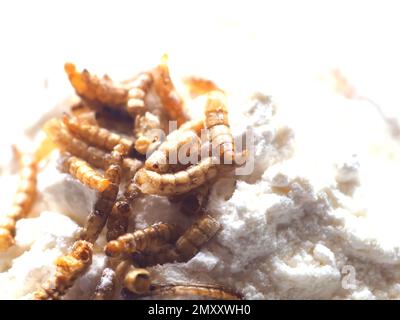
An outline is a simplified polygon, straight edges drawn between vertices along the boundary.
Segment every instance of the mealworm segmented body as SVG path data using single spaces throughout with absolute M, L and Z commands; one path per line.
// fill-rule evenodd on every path
M 37 174 L 37 158 L 33 155 L 19 152 L 15 147 L 14 149 L 16 156 L 17 154 L 19 165 L 19 184 L 13 202 L 11 210 L 5 217 L 0 217 L 0 251 L 4 251 L 14 244 L 15 228 L 17 220 L 26 217 L 33 205 L 36 198 Z
M 128 113 L 133 117 L 139 113 L 143 113 L 145 110 L 145 104 L 144 99 L 153 82 L 153 76 L 148 72 L 139 74 L 137 78 L 130 84 L 130 88 L 128 94 L 128 99 L 126 108 Z
M 81 72 L 77 72 L 75 65 L 71 63 L 66 63 L 64 67 L 70 81 L 77 94 L 91 106 L 99 107 L 106 106 L 121 109 L 125 108 L 128 97 L 128 91 L 124 88 L 117 86 L 107 77 L 101 79 L 96 76 L 89 73 L 86 69 Z
M 113 149 L 109 155 L 108 153 L 106 160 L 108 164 L 108 166 L 106 169 L 104 174 L 105 178 L 109 179 L 111 182 L 119 185 L 121 179 L 122 173 L 122 165 L 124 157 L 127 155 L 128 151 L 129 150 L 127 146 L 123 144 L 117 144 Z
M 131 206 L 133 202 L 141 196 L 141 192 L 134 183 L 130 183 L 127 187 L 124 193 L 115 203 L 112 209 L 109 217 L 107 223 L 107 241 L 114 240 L 126 233 L 128 229 L 129 219 L 129 215 L 131 210 Z
M 158 140 L 160 132 L 161 124 L 159 118 L 155 115 L 149 112 L 144 113 L 146 114 L 141 115 L 137 115 L 135 119 L 134 134 L 136 138 L 135 145 L 135 150 L 141 154 L 146 154 L 147 151 L 150 145 Z
M 222 92 L 214 91 L 209 93 L 205 108 L 205 125 L 209 134 L 209 140 L 214 151 L 216 148 L 221 159 L 223 159 L 223 164 L 233 164 L 235 155 L 234 146 L 234 141 L 229 127 L 228 112 L 225 101 L 225 96 Z
M 150 289 L 151 283 L 151 279 L 149 271 L 145 269 L 135 267 L 131 262 L 125 260 L 118 265 L 116 269 L 116 273 L 119 280 L 123 285 L 126 288 L 131 292 L 137 295 L 142 295 L 148 293 Z
M 106 159 L 106 152 L 100 149 L 91 146 L 79 139 L 74 137 L 62 124 L 59 119 L 53 119 L 45 123 L 44 130 L 50 138 L 62 151 L 66 151 L 84 160 L 98 168 L 106 169 L 108 165 Z
M 163 55 L 161 62 L 154 70 L 154 85 L 157 95 L 159 96 L 165 110 L 171 120 L 176 120 L 179 126 L 188 120 L 187 116 L 184 112 L 184 104 L 182 98 L 178 94 L 173 84 L 170 76 L 169 69 L 167 63 L 168 58 L 167 55 Z
M 136 252 L 147 252 L 157 250 L 158 247 L 167 243 L 176 241 L 179 236 L 181 231 L 179 227 L 172 224 L 162 223 L 158 223 L 144 229 L 135 231 L 136 232 L 124 234 L 115 240 L 109 242 L 104 249 L 107 256 L 115 257 Z
M 92 300 L 109 300 L 113 298 L 115 287 L 115 281 L 116 275 L 114 271 L 110 268 L 105 268 L 103 271 L 99 282 L 95 289 L 95 291 L 93 295 Z
M 66 290 L 71 287 L 76 279 L 86 271 L 91 264 L 93 251 L 93 245 L 87 241 L 79 240 L 74 243 L 71 253 L 60 257 L 56 261 L 56 272 L 54 278 L 50 280 L 39 290 L 35 292 L 34 297 L 38 300 L 56 300 L 65 294 Z
M 129 151 L 135 142 L 131 139 L 125 138 L 104 128 L 93 125 L 83 123 L 77 118 L 72 118 L 64 114 L 63 121 L 68 130 L 83 140 L 91 145 L 110 151 L 118 144 L 122 144 Z
M 90 188 L 102 192 L 108 188 L 110 184 L 110 180 L 106 178 L 101 174 L 96 171 L 85 161 L 78 158 L 74 156 L 70 156 L 64 160 L 63 165 L 63 169 L 81 182 Z
M 166 173 L 162 174 L 143 168 L 137 172 L 134 178 L 135 182 L 144 194 L 154 194 L 168 196 L 182 194 L 190 191 L 200 186 L 207 181 L 214 179 L 218 175 L 217 166 L 218 160 L 214 158 L 210 157 L 200 161 L 199 163 L 191 166 L 184 170 L 179 171 L 175 173 Z

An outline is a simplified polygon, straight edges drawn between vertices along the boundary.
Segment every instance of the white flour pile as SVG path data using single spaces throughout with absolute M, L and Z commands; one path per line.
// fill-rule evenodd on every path
M 255 170 L 251 175 L 239 177 L 237 182 L 229 178 L 220 179 L 213 187 L 208 207 L 209 212 L 220 221 L 223 230 L 188 263 L 168 264 L 151 268 L 155 281 L 168 283 L 183 282 L 218 283 L 242 293 L 246 299 L 283 299 L 298 298 L 349 299 L 400 298 L 400 233 L 398 233 L 400 208 L 397 183 L 400 179 L 400 145 L 390 137 L 384 123 L 374 109 L 366 103 L 349 101 L 325 92 L 316 97 L 311 91 L 297 97 L 298 105 L 292 101 L 280 101 L 278 107 L 262 94 L 256 94 L 247 101 L 232 98 L 230 105 L 230 121 L 235 136 L 240 137 L 248 127 L 254 133 L 255 153 Z M 17 223 L 17 245 L 0 255 L 0 299 L 30 298 L 30 294 L 54 272 L 53 262 L 56 257 L 67 252 L 92 206 L 96 195 L 78 182 L 56 169 L 55 158 L 38 174 L 40 199 L 31 217 Z M 139 228 L 160 221 L 189 224 L 190 220 L 164 198 L 149 195 L 135 204 L 136 224 Z M 105 241 L 103 236 L 97 243 L 93 264 L 87 273 L 78 280 L 65 297 L 69 299 L 90 297 L 102 271 L 105 259 L 102 250 Z M 1 212 L 5 212 L 11 204 L 16 178 L 8 163 L 9 155 L 3 157 L 1 171 Z

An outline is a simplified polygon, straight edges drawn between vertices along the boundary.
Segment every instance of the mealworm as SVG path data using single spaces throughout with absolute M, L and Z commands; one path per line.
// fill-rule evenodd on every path
M 104 174 L 105 178 L 109 179 L 112 183 L 119 184 L 121 179 L 122 173 L 122 166 L 123 158 L 127 155 L 128 151 L 128 147 L 126 145 L 122 144 L 117 144 L 113 149 L 110 154 L 107 154 L 106 159 L 108 166 L 106 169 Z
M 179 237 L 180 229 L 178 226 L 172 224 L 162 223 L 158 223 L 141 230 L 138 230 L 132 233 L 128 233 L 119 237 L 115 240 L 111 241 L 106 245 L 105 250 L 106 256 L 115 257 L 139 251 L 142 252 L 146 252 L 156 250 L 160 246 L 166 243 L 175 241 Z
M 90 188 L 102 192 L 110 185 L 110 180 L 106 178 L 101 174 L 96 171 L 85 161 L 78 158 L 74 156 L 69 156 L 64 160 L 63 165 L 63 169 L 81 182 Z
M 142 295 L 148 293 L 150 289 L 151 281 L 150 273 L 145 269 L 135 267 L 132 263 L 125 260 L 118 265 L 116 269 L 116 273 L 119 280 L 123 285 L 126 288 L 131 292 L 137 295 Z
M 106 154 L 103 150 L 91 146 L 79 139 L 74 137 L 62 124 L 59 119 L 53 119 L 45 123 L 44 130 L 50 138 L 57 146 L 57 147 L 63 151 L 67 151 L 73 155 L 78 157 L 84 160 L 98 168 L 104 169 L 107 167 Z
M 136 252 L 131 255 L 131 258 L 135 265 L 142 267 L 149 267 L 157 265 L 161 265 L 167 263 L 171 263 L 181 261 L 180 256 L 173 244 L 166 244 L 162 246 L 156 251 L 151 253 L 141 252 Z
M 219 222 L 209 215 L 205 215 L 201 217 L 190 227 L 184 233 L 177 241 L 175 245 L 176 250 L 180 256 L 180 260 L 186 261 L 195 256 L 202 246 L 214 236 L 220 228 Z
M 167 63 L 168 58 L 167 55 L 163 55 L 160 64 L 155 68 L 154 73 L 154 84 L 155 90 L 158 96 L 159 96 L 164 108 L 170 119 L 176 120 L 179 126 L 188 120 L 187 116 L 184 112 L 184 104 L 182 98 L 178 94 L 174 86 L 170 77 L 169 69 Z
M 105 268 L 102 273 L 101 277 L 98 284 L 95 289 L 92 299 L 93 300 L 109 300 L 113 298 L 115 287 L 115 281 L 116 275 L 114 271 L 110 268 Z
M 135 182 L 144 194 L 154 194 L 168 196 L 182 194 L 190 191 L 198 187 L 207 181 L 209 181 L 216 177 L 217 173 L 217 159 L 213 158 L 207 158 L 202 160 L 197 164 L 191 166 L 184 170 L 179 171 L 175 173 L 168 173 L 162 174 L 143 168 L 137 172 L 134 178 Z
M 183 78 L 183 82 L 186 86 L 188 88 L 189 92 L 192 96 L 196 96 L 205 94 L 211 91 L 221 91 L 221 89 L 211 80 L 205 78 L 193 76 L 191 76 Z
M 14 198 L 12 207 L 9 213 L 4 217 L 0 219 L 0 251 L 4 251 L 14 244 L 15 228 L 17 220 L 26 217 L 33 205 L 36 198 L 37 174 L 37 158 L 34 156 L 26 153 L 22 153 L 14 147 L 14 152 L 17 156 L 19 164 L 19 184 Z
M 161 126 L 159 118 L 150 112 L 146 112 L 145 114 L 136 116 L 135 121 L 134 134 L 136 138 L 135 147 L 136 151 L 142 154 L 146 154 L 150 145 L 159 139 L 159 131 Z
M 66 63 L 64 67 L 70 81 L 78 96 L 89 103 L 90 106 L 100 107 L 105 106 L 121 109 L 125 108 L 128 97 L 128 90 L 117 86 L 108 78 L 101 79 L 96 76 L 91 74 L 85 69 L 81 72 L 77 72 L 75 65 L 71 63 Z
M 129 183 L 124 193 L 115 203 L 112 209 L 109 217 L 107 223 L 107 241 L 113 240 L 126 233 L 128 228 L 129 220 L 129 215 L 131 208 L 133 202 L 140 197 L 141 193 L 140 191 L 134 183 Z
M 224 289 L 222 286 L 202 284 L 169 284 L 167 285 L 152 285 L 151 289 L 148 295 L 153 296 L 167 296 L 171 297 L 184 296 L 194 296 L 203 297 L 208 299 L 221 300 L 241 300 L 242 296 L 239 294 L 229 290 Z
M 145 104 L 144 99 L 153 82 L 153 76 L 148 72 L 146 73 L 142 73 L 130 84 L 130 88 L 128 94 L 128 99 L 126 108 L 128 113 L 133 117 L 139 113 L 143 113 L 145 109 Z
M 234 160 L 234 143 L 232 135 L 230 131 L 228 117 L 228 110 L 226 106 L 224 93 L 214 91 L 209 94 L 205 107 L 205 125 L 209 134 L 209 140 L 213 149 L 218 151 L 221 160 L 223 157 L 223 164 L 233 164 Z
M 91 264 L 93 251 L 93 245 L 86 241 L 79 240 L 74 243 L 72 250 L 69 254 L 59 257 L 56 261 L 56 272 L 53 278 L 43 285 L 42 288 L 34 293 L 34 298 L 38 300 L 56 300 L 65 294 L 66 290 L 72 286 L 76 279 L 86 271 Z
M 125 138 L 104 128 L 93 125 L 83 123 L 77 118 L 70 117 L 64 114 L 63 118 L 63 122 L 70 132 L 74 133 L 79 138 L 92 145 L 109 151 L 113 150 L 116 145 L 121 144 L 129 150 L 132 146 L 134 142 L 132 139 Z

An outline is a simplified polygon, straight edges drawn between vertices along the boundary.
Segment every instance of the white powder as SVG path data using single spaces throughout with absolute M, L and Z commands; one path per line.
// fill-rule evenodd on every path
M 267 96 L 258 93 L 246 102 L 239 97 L 232 97 L 230 103 L 230 119 L 234 135 L 239 139 L 248 128 L 254 135 L 255 168 L 252 174 L 238 177 L 237 181 L 229 177 L 219 179 L 212 189 L 208 207 L 209 212 L 221 222 L 222 230 L 196 256 L 186 263 L 168 264 L 150 268 L 155 281 L 171 283 L 218 283 L 242 293 L 246 299 L 281 299 L 294 298 L 355 299 L 400 298 L 400 236 L 397 231 L 399 217 L 398 190 L 400 156 L 399 145 L 391 139 L 377 113 L 368 106 L 334 97 L 326 93 L 316 96 L 309 92 L 298 98 L 308 101 L 294 107 L 293 101 L 282 101 L 277 109 Z M 56 171 L 56 155 L 39 174 L 40 199 L 32 218 L 24 219 L 17 223 L 17 245 L 0 255 L 0 298 L 27 298 L 54 270 L 53 262 L 56 257 L 66 252 L 83 223 L 97 195 L 68 176 Z M 177 207 L 161 197 L 149 196 L 136 203 L 134 208 L 137 227 L 144 227 L 157 221 L 178 222 L 187 227 L 192 220 L 177 211 Z M 80 299 L 90 297 L 104 268 L 105 258 L 101 251 L 105 242 L 103 234 L 96 245 L 93 263 L 88 272 L 78 280 L 65 297 Z M 11 201 L 16 179 L 8 167 L 8 161 L 5 157 L 1 163 L 1 189 Z

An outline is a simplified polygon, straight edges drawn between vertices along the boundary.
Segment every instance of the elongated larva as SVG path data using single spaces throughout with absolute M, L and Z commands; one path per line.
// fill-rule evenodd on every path
M 149 293 L 150 296 L 167 297 L 177 297 L 181 296 L 183 297 L 192 296 L 201 297 L 209 299 L 220 300 L 241 300 L 242 298 L 240 294 L 227 290 L 220 286 L 213 285 L 199 284 L 180 284 L 174 285 L 153 285 Z
M 137 78 L 130 83 L 130 88 L 128 94 L 128 99 L 126 108 L 128 113 L 133 117 L 140 113 L 144 113 L 145 109 L 145 104 L 144 99 L 153 82 L 153 78 L 151 74 L 147 72 L 148 73 L 143 73 L 139 74 Z
M 111 182 L 119 185 L 121 179 L 122 173 L 122 163 L 124 158 L 127 154 L 129 149 L 127 145 L 121 144 L 117 144 L 113 149 L 110 154 L 107 155 L 107 160 L 108 166 L 106 169 L 104 174 L 105 178 L 109 179 Z
M 190 191 L 200 186 L 207 181 L 209 181 L 216 177 L 217 173 L 217 166 L 218 160 L 213 158 L 207 158 L 196 164 L 191 166 L 184 170 L 173 173 L 168 173 L 162 174 L 143 168 L 136 173 L 134 180 L 143 193 L 148 194 L 154 194 L 168 196 L 182 194 Z
M 183 82 L 186 86 L 187 87 L 189 92 L 193 97 L 205 94 L 211 91 L 222 91 L 213 81 L 205 78 L 194 76 L 184 77 Z
M 169 70 L 167 63 L 168 58 L 167 55 L 163 55 L 161 62 L 154 70 L 154 85 L 157 95 L 159 96 L 165 110 L 171 120 L 176 120 L 179 126 L 188 120 L 188 118 L 184 111 L 184 104 L 182 99 L 176 91 L 174 86 L 170 77 Z
M 93 125 L 83 123 L 77 118 L 70 117 L 64 114 L 63 121 L 68 130 L 83 140 L 91 145 L 110 151 L 117 145 L 120 144 L 124 145 L 129 151 L 135 142 L 131 139 L 125 138 L 106 129 Z
M 155 142 L 159 139 L 160 131 L 161 124 L 159 118 L 150 112 L 146 112 L 145 114 L 136 116 L 135 121 L 134 134 L 136 138 L 135 147 L 136 151 L 144 155 L 147 151 L 150 145 Z
M 71 63 L 66 63 L 64 67 L 69 79 L 77 94 L 91 106 L 99 107 L 103 106 L 112 107 L 120 109 L 124 109 L 128 98 L 128 92 L 125 88 L 119 87 L 112 83 L 109 78 L 105 78 L 101 79 L 91 74 L 86 69 L 79 73 L 76 69 L 75 65 Z
M 149 292 L 151 284 L 151 279 L 149 271 L 145 269 L 135 267 L 131 262 L 125 260 L 118 265 L 116 269 L 116 274 L 119 281 L 122 282 L 123 286 L 133 293 L 137 295 L 141 295 L 146 294 Z
M 33 155 L 21 153 L 15 148 L 15 154 L 17 155 L 19 164 L 19 184 L 14 199 L 12 207 L 9 213 L 7 213 L 5 217 L 0 217 L 0 251 L 4 251 L 14 244 L 15 228 L 16 222 L 20 219 L 26 217 L 33 205 L 36 197 L 37 189 L 36 191 L 37 181 L 37 158 Z
M 70 156 L 65 159 L 63 163 L 63 169 L 81 182 L 90 188 L 102 192 L 110 185 L 110 180 L 105 178 L 103 175 L 96 171 L 85 161 L 78 158 L 74 156 Z
M 109 300 L 113 298 L 115 287 L 116 274 L 115 273 L 111 268 L 105 268 L 102 273 L 101 277 L 97 286 L 96 285 L 95 291 L 92 297 L 92 300 Z
M 179 152 L 183 146 L 188 152 L 190 151 L 199 154 L 201 142 L 200 139 L 194 131 L 186 130 L 179 133 L 181 134 L 177 136 L 175 135 L 177 139 L 168 139 L 168 135 L 166 140 L 159 146 L 157 150 L 152 153 L 145 163 L 145 167 L 149 170 L 156 171 L 154 172 L 164 173 L 168 171 L 171 164 L 180 164 Z
M 223 164 L 234 164 L 234 141 L 229 127 L 228 112 L 225 101 L 225 97 L 223 93 L 216 91 L 214 91 L 209 94 L 205 107 L 205 125 L 209 133 L 209 138 L 213 151 L 216 150 Z
M 45 124 L 44 130 L 60 150 L 65 151 L 84 160 L 98 168 L 106 169 L 108 165 L 106 159 L 106 152 L 100 149 L 91 146 L 79 139 L 74 137 L 62 124 L 60 120 L 56 119 L 52 119 Z
M 136 232 L 124 234 L 115 240 L 109 242 L 104 249 L 107 256 L 115 257 L 136 252 L 147 252 L 157 250 L 158 247 L 167 243 L 176 241 L 181 231 L 179 227 L 172 224 L 162 223 L 158 223 L 144 229 L 135 231 Z
M 54 300 L 58 299 L 65 294 L 66 290 L 71 287 L 76 279 L 86 271 L 91 264 L 92 260 L 92 255 L 93 245 L 86 241 L 79 240 L 74 243 L 71 253 L 60 257 L 56 261 L 56 272 L 53 278 L 43 285 L 42 288 L 34 293 L 35 299 L 42 300 Z
M 110 215 L 107 222 L 107 241 L 114 240 L 126 233 L 128 229 L 129 220 L 129 216 L 133 202 L 141 196 L 141 192 L 134 183 L 130 183 L 127 187 L 123 195 L 119 198 L 118 198 L 113 207 Z

